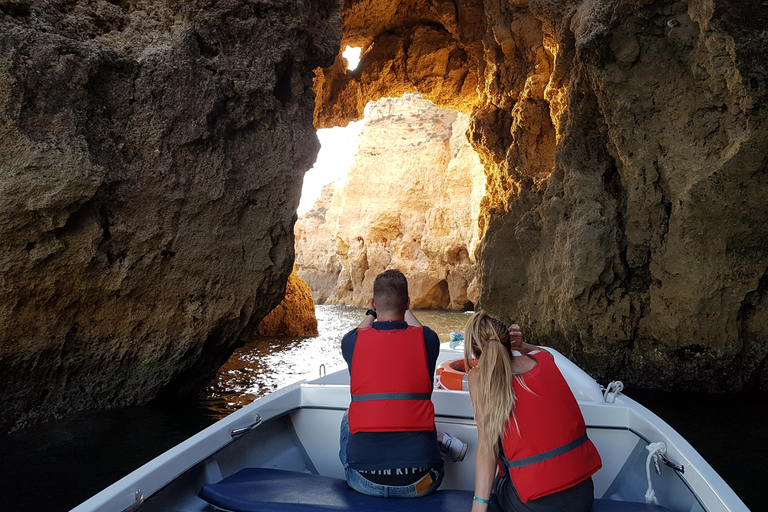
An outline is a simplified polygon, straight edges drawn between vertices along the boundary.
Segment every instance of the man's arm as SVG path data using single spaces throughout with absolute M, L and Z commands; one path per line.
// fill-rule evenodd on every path
M 347 364 L 351 375 L 351 370 L 352 360 L 357 334 L 357 329 L 354 329 L 343 336 L 341 346 L 342 356 Z
M 411 310 L 407 309 L 405 313 L 405 318 L 406 323 L 410 326 L 422 327 L 423 326 L 415 316 Z
M 366 315 L 366 316 L 357 327 L 358 329 L 362 328 L 371 327 L 375 321 L 375 317 L 372 315 Z
M 427 357 L 428 369 L 431 375 L 434 375 L 436 367 L 436 362 L 438 358 L 440 350 L 440 342 L 439 337 L 433 330 L 428 327 L 423 327 L 426 351 L 427 353 Z

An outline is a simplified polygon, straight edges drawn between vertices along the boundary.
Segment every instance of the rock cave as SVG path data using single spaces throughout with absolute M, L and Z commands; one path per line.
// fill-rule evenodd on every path
M 318 148 L 315 130 L 361 118 L 367 102 L 417 93 L 437 106 L 467 116 L 467 139 L 483 166 L 485 195 L 479 205 L 476 263 L 474 306 L 523 325 L 527 337 L 561 350 L 599 380 L 609 375 L 638 386 L 709 391 L 768 390 L 768 209 L 767 95 L 768 7 L 765 3 L 717 0 L 417 0 L 210 1 L 0 0 L 0 400 L 3 432 L 86 409 L 114 407 L 194 394 L 282 299 L 294 260 L 294 227 L 303 173 L 311 166 Z M 363 48 L 360 67 L 348 74 L 339 50 L 347 45 Z

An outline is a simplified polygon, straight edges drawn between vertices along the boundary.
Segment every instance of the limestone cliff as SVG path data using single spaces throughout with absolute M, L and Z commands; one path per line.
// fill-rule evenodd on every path
M 296 225 L 296 260 L 299 274 L 308 282 L 318 303 L 367 305 L 371 299 L 373 279 L 386 268 L 399 268 L 408 276 L 412 308 L 458 309 L 471 308 L 477 297 L 475 261 L 472 255 L 478 240 L 477 218 L 485 180 L 482 165 L 466 139 L 468 116 L 449 109 L 441 109 L 416 95 L 407 94 L 401 99 L 383 99 L 370 105 L 352 165 L 343 181 L 338 183 L 331 197 L 329 186 L 311 211 L 300 217 Z
M 298 276 L 295 266 L 288 279 L 285 292 L 285 296 L 279 305 L 268 314 L 260 323 L 257 330 L 258 334 L 262 336 L 279 337 L 310 337 L 318 335 L 318 326 L 315 314 L 313 297 L 309 286 Z
M 334 182 L 323 187 L 320 195 L 310 210 L 300 216 L 294 227 L 297 272 L 310 288 L 315 303 L 322 304 L 338 302 L 337 282 L 342 269 L 341 258 L 336 254 L 335 224 L 326 222 L 326 215 L 330 209 L 332 200 L 338 183 Z
M 560 348 L 600 379 L 619 378 L 632 385 L 718 390 L 768 387 L 768 211 L 764 207 L 768 191 L 768 56 L 768 5 L 763 2 L 712 0 L 677 2 L 646 0 L 515 0 L 504 2 L 423 0 L 414 2 L 347 0 L 343 10 L 344 43 L 363 48 L 359 69 L 346 74 L 340 60 L 319 73 L 314 85 L 322 102 L 315 110 L 316 125 L 342 124 L 361 115 L 361 105 L 384 96 L 416 91 L 442 106 L 473 112 L 469 136 L 487 171 L 487 195 L 482 204 L 481 227 L 484 237 L 477 255 L 480 281 L 479 305 L 506 319 L 520 322 L 529 338 Z
M 154 397 L 182 396 L 197 391 L 281 300 L 293 262 L 293 225 L 303 174 L 313 161 L 318 145 L 313 124 L 313 68 L 330 65 L 340 46 L 340 5 L 332 0 L 257 2 L 243 1 L 48 1 L 0 0 L 0 353 L 0 426 L 3 431 L 82 409 L 144 403 Z
M 469 138 L 485 167 L 487 194 L 478 213 L 483 240 L 477 253 L 479 306 L 522 323 L 529 338 L 559 347 L 599 378 L 620 378 L 629 384 L 717 390 L 768 387 L 768 212 L 764 206 L 768 191 L 768 3 L 749 0 L 507 0 L 346 0 L 270 1 L 209 1 L 0 0 L 0 401 L 2 430 L 85 408 L 143 403 L 154 396 L 186 395 L 198 388 L 281 300 L 293 258 L 293 224 L 302 178 L 317 152 L 311 110 L 317 127 L 340 125 L 361 117 L 367 101 L 416 92 L 440 106 L 471 114 Z M 339 274 L 362 298 L 369 273 L 402 260 L 389 259 L 386 242 L 360 242 L 341 224 Z M 367 230 L 389 241 L 396 209 L 371 217 Z M 347 74 L 338 51 L 347 44 L 364 48 L 360 68 Z M 444 245 L 407 243 L 404 236 L 393 253 L 404 260 Z M 414 210 L 405 210 L 401 233 L 410 235 L 421 220 Z M 435 276 L 426 272 L 414 289 L 431 290 Z M 380 184 L 387 178 L 377 167 L 362 182 Z M 450 229 L 438 214 L 423 223 Z

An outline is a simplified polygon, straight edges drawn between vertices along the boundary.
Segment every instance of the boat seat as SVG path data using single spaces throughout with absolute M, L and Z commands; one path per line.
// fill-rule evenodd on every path
M 396 510 L 406 512 L 423 512 L 427 511 L 444 512 L 466 512 L 471 505 L 473 493 L 469 491 L 453 490 L 439 490 L 429 495 L 415 499 L 384 499 L 361 494 L 349 488 L 345 480 L 312 474 L 265 468 L 245 468 L 215 484 L 204 485 L 198 494 L 202 499 L 219 508 L 235 512 L 337 512 L 341 511 L 374 512 L 393 510 L 393 501 L 397 502 Z
M 341 511 L 378 512 L 393 510 L 400 512 L 466 512 L 471 506 L 473 492 L 463 490 L 439 490 L 430 495 L 414 499 L 382 499 L 361 494 L 349 488 L 345 480 L 306 473 L 267 468 L 245 468 L 217 483 L 204 485 L 199 493 L 199 497 L 218 508 L 234 512 L 337 512 Z M 604 500 L 596 500 L 591 512 L 664 512 L 666 508 L 649 504 Z

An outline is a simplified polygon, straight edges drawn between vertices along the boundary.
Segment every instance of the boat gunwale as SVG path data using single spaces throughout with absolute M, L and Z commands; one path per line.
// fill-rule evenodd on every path
M 235 441 L 229 433 L 234 428 L 243 428 L 243 417 L 252 422 L 258 414 L 265 423 L 273 421 L 301 410 L 328 410 L 341 412 L 347 409 L 349 401 L 349 384 L 333 382 L 334 372 L 317 380 L 303 380 L 281 388 L 258 399 L 216 422 L 179 444 L 156 457 L 74 508 L 70 512 L 83 512 L 105 508 L 123 511 L 134 502 L 136 491 L 146 488 L 145 500 L 158 494 L 189 471 L 204 464 Z M 582 411 L 587 417 L 594 416 L 593 411 L 613 411 L 599 416 L 614 417 L 615 421 L 587 424 L 588 429 L 626 430 L 647 443 L 651 442 L 648 434 L 653 433 L 686 462 L 687 475 L 675 472 L 706 512 L 720 512 L 704 506 L 705 502 L 720 502 L 724 511 L 749 511 L 742 501 L 720 476 L 680 434 L 654 413 L 638 402 L 622 394 L 612 403 L 577 400 Z M 448 413 L 446 404 L 455 400 L 457 394 L 463 395 L 471 408 L 468 393 L 464 391 L 435 389 L 433 393 L 435 402 L 436 422 L 451 423 L 450 418 L 465 424 L 474 424 L 474 417 L 466 412 Z M 323 391 L 325 405 L 315 399 L 318 391 Z M 624 423 L 620 423 L 620 410 L 625 411 Z M 637 429 L 631 426 L 633 420 L 638 424 Z

